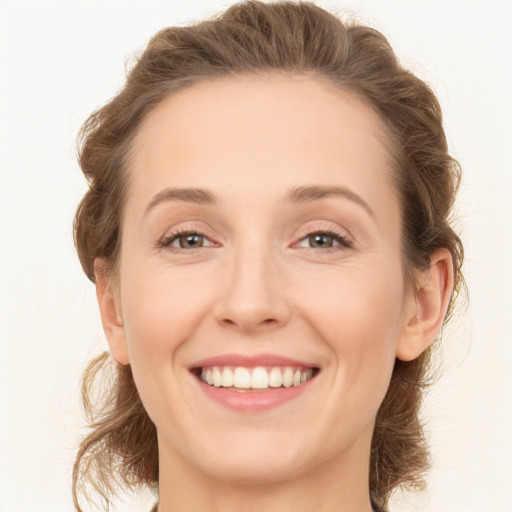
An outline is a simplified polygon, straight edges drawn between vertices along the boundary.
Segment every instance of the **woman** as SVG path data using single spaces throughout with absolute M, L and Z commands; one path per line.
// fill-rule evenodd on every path
M 75 241 L 85 274 L 94 282 L 110 352 L 92 362 L 84 378 L 84 397 L 93 428 L 79 449 L 74 472 L 74 503 L 79 511 L 78 489 L 89 482 L 106 501 L 117 486 L 158 485 L 160 512 L 187 510 L 384 510 L 394 488 L 419 486 L 429 458 L 418 416 L 432 346 L 450 312 L 461 281 L 462 246 L 448 219 L 459 181 L 458 164 L 448 155 L 438 102 L 427 86 L 399 65 L 384 36 L 368 27 L 346 24 L 313 4 L 247 2 L 233 7 L 215 19 L 197 25 L 163 30 L 152 39 L 118 95 L 89 119 L 82 131 L 80 163 L 90 185 L 75 218 Z M 102 383 L 100 404 L 91 404 L 90 389 L 100 371 L 112 372 L 109 388 Z

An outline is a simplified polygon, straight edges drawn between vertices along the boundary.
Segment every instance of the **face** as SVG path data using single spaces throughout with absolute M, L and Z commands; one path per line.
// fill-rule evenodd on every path
M 387 389 L 398 348 L 404 343 L 413 300 L 404 284 L 400 251 L 400 212 L 396 193 L 391 183 L 391 165 L 383 129 L 376 115 L 353 95 L 311 78 L 276 74 L 231 78 L 197 84 L 169 97 L 145 118 L 136 137 L 128 171 L 130 179 L 124 215 L 118 291 L 115 302 L 117 328 L 109 337 L 113 354 L 122 363 L 130 363 L 144 405 L 157 428 L 161 460 L 215 478 L 245 481 L 279 481 L 335 464 L 363 472 L 368 463 L 371 439 L 376 413 Z

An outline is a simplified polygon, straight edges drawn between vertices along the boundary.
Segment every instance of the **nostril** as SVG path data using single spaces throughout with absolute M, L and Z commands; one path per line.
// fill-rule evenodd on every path
M 229 318 L 223 318 L 221 321 L 222 324 L 226 326 L 238 326 L 244 330 L 252 330 L 250 329 L 266 326 L 271 327 L 279 323 L 278 319 L 273 318 L 269 318 L 258 321 L 259 320 L 249 320 L 241 318 L 237 320 Z

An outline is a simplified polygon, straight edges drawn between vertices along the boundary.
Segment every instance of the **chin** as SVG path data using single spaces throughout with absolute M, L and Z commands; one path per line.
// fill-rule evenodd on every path
M 307 472 L 313 462 L 312 458 L 314 454 L 303 448 L 308 445 L 306 440 L 293 439 L 290 434 L 276 435 L 275 431 L 249 433 L 251 432 L 229 432 L 221 439 L 210 438 L 211 443 L 195 446 L 195 450 L 184 455 L 189 457 L 189 464 L 208 477 L 213 479 L 236 484 L 268 484 L 284 482 Z

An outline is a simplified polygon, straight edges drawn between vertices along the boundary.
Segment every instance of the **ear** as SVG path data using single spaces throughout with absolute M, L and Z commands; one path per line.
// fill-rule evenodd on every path
M 429 268 L 421 273 L 417 278 L 418 286 L 416 290 L 412 292 L 411 296 L 408 300 L 403 334 L 398 342 L 396 355 L 399 360 L 408 361 L 415 359 L 430 346 L 440 332 L 444 321 L 454 287 L 454 275 L 452 254 L 445 247 L 437 250 L 432 254 Z
M 126 341 L 124 327 L 120 311 L 120 307 L 118 294 L 112 288 L 111 282 L 105 270 L 105 262 L 103 258 L 97 258 L 94 263 L 94 267 L 96 288 L 96 293 L 100 311 L 103 327 L 110 349 L 112 356 L 121 364 L 125 365 L 129 364 L 129 356 Z

